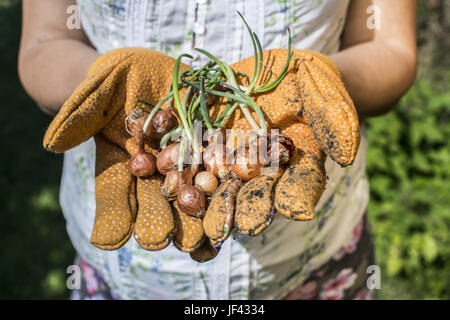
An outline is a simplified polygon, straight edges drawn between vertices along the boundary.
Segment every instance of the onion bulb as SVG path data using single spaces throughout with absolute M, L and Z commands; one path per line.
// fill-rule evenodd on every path
M 288 135 L 284 134 L 279 134 L 279 143 L 285 147 L 285 148 L 289 153 L 289 157 L 290 157 L 294 154 L 295 150 L 295 146 L 293 141 Z
M 261 137 L 251 142 L 246 143 L 237 148 L 236 152 L 235 161 L 231 167 L 231 171 L 240 178 L 245 181 L 247 181 L 261 174 L 261 170 L 272 162 L 274 162 L 280 165 L 285 165 L 287 164 L 295 149 L 292 139 L 288 135 L 280 134 L 277 142 L 275 142 L 273 137 Z M 278 148 L 273 148 L 274 142 L 277 143 Z M 270 139 L 271 144 L 267 145 L 269 140 Z
M 260 150 L 263 144 L 268 141 L 264 138 L 261 138 L 251 143 L 246 143 L 237 148 L 235 157 L 233 165 L 231 167 L 231 171 L 241 179 L 247 181 L 261 174 L 261 170 L 264 166 L 264 163 L 261 161 L 258 150 Z M 250 153 L 254 147 L 255 152 L 251 154 Z
M 218 185 L 218 181 L 215 175 L 210 172 L 206 171 L 202 171 L 195 176 L 194 185 L 204 192 L 204 194 L 209 196 L 210 195 L 217 189 Z
M 177 202 L 178 206 L 182 212 L 188 215 L 200 218 L 205 214 L 206 199 L 205 194 L 198 187 L 190 185 L 184 185 L 179 191 L 177 197 Z
M 235 162 L 232 166 L 231 168 L 232 172 L 238 176 L 241 180 L 248 181 L 257 176 L 261 174 L 261 170 L 263 166 L 260 162 L 256 163 L 249 163 L 251 162 L 249 157 L 242 154 L 237 156 Z
M 137 153 L 133 156 L 132 156 L 128 162 L 128 166 L 130 173 L 137 177 L 145 177 L 150 176 L 154 174 L 156 170 L 156 159 L 152 154 L 145 151 L 144 145 L 145 138 L 141 130 L 139 138 L 139 149 Z
M 173 143 L 168 146 L 159 153 L 157 157 L 156 164 L 157 170 L 163 175 L 165 175 L 172 171 L 176 170 L 179 154 L 180 144 L 178 143 Z
M 278 147 L 278 151 L 273 148 L 268 152 L 269 158 L 270 156 L 270 161 L 273 162 L 277 163 L 280 165 L 284 165 L 288 164 L 290 157 L 290 153 L 288 149 L 288 148 L 279 142 Z
M 172 114 L 171 109 L 166 109 L 168 110 L 161 110 L 156 113 L 152 119 L 151 124 L 151 128 L 156 134 L 157 135 L 161 137 L 172 129 L 178 124 L 177 119 L 173 113 Z
M 176 197 L 181 187 L 187 184 L 192 184 L 192 172 L 188 167 L 181 172 L 179 171 L 174 171 L 168 172 L 165 178 L 163 185 L 161 189 L 162 194 L 167 198 L 172 200 L 175 196 Z
M 271 136 L 271 145 L 269 146 L 268 155 L 270 161 L 275 162 L 281 165 L 286 165 L 294 153 L 295 149 L 295 145 L 290 137 L 284 134 L 279 134 L 278 137 L 278 149 L 272 147 L 277 143 L 277 142 L 273 141 L 274 140 Z
M 139 137 L 140 133 L 142 130 L 144 126 L 144 124 L 149 114 L 145 111 L 139 108 L 135 108 L 126 118 L 125 121 L 126 130 L 134 137 Z M 146 138 L 147 137 L 151 136 L 147 133 L 146 134 Z
M 203 153 L 203 160 L 206 170 L 218 177 L 221 181 L 225 180 L 228 176 L 230 171 L 229 164 L 227 160 L 228 150 L 224 144 L 217 143 L 213 143 L 208 145 Z

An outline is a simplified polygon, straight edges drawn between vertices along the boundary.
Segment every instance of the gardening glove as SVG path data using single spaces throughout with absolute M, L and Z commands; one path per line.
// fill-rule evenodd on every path
M 180 210 L 176 201 L 173 201 L 172 205 L 176 214 L 176 222 L 177 228 L 173 240 L 174 246 L 181 251 L 189 253 L 192 259 L 200 263 L 208 261 L 216 257 L 221 247 L 216 247 L 211 244 L 211 240 L 207 238 L 204 231 L 202 218 L 188 215 L 184 213 Z
M 94 136 L 96 144 L 96 215 L 90 242 L 97 247 L 106 250 L 118 249 L 127 242 L 134 230 L 134 237 L 141 247 L 148 250 L 159 250 L 165 248 L 170 242 L 176 226 L 174 214 L 166 198 L 161 193 L 162 175 L 156 174 L 148 178 L 137 178 L 130 174 L 128 167 L 128 159 L 138 151 L 138 141 L 128 133 L 125 124 L 125 118 L 137 107 L 146 108 L 137 101 L 142 98 L 155 104 L 169 93 L 175 60 L 159 52 L 141 48 L 123 48 L 104 54 L 90 68 L 87 78 L 75 90 L 72 95 L 64 104 L 48 128 L 43 142 L 45 149 L 59 153 L 72 148 Z M 145 150 L 156 155 L 156 150 L 146 141 Z M 182 63 L 181 70 L 188 69 Z
M 256 235 L 263 231 L 271 222 L 275 211 L 292 220 L 310 220 L 314 218 L 314 209 L 325 187 L 326 179 L 325 166 L 326 154 L 343 167 L 349 165 L 354 161 L 360 140 L 358 117 L 352 101 L 343 85 L 339 71 L 330 59 L 316 51 L 294 50 L 286 76 L 276 88 L 270 91 L 252 96 L 263 111 L 267 129 L 279 129 L 280 133 L 288 135 L 292 140 L 296 149 L 286 170 L 280 169 L 270 173 L 256 177 L 244 184 L 237 194 L 234 216 L 225 218 L 222 210 L 214 210 L 210 207 L 205 214 L 204 223 L 205 234 L 213 240 L 224 240 L 229 234 L 233 224 L 241 234 Z M 264 71 L 258 82 L 263 83 L 270 67 L 275 75 L 280 74 L 287 59 L 288 51 L 281 49 L 264 51 Z M 231 66 L 234 71 L 249 75 L 253 74 L 254 58 L 250 57 Z M 227 125 L 233 129 L 251 129 L 247 120 L 237 111 Z M 225 221 L 222 230 L 217 230 L 217 220 Z M 253 113 L 255 120 L 259 123 L 257 116 Z M 223 110 L 223 104 L 217 107 Z
M 204 242 L 206 238 L 203 228 L 203 222 L 201 218 L 188 215 L 180 210 L 176 201 L 172 203 L 175 209 L 176 215 L 176 221 L 177 229 L 174 236 L 173 242 L 176 248 L 177 248 L 181 251 L 191 253 L 198 249 Z
M 194 251 L 190 252 L 190 257 L 194 260 L 201 263 L 206 262 L 210 260 L 215 258 L 218 254 L 220 250 L 220 247 L 218 247 L 211 245 L 210 241 L 206 241 L 206 238 L 205 240 L 201 246 Z

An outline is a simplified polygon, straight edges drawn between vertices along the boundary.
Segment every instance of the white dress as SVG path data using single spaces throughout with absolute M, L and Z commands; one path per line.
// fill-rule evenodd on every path
M 258 237 L 246 237 L 235 234 L 226 240 L 217 258 L 202 264 L 193 261 L 188 254 L 179 251 L 172 245 L 161 251 L 147 251 L 139 247 L 133 237 L 117 251 L 102 251 L 89 243 L 95 215 L 95 145 L 93 138 L 65 153 L 60 195 L 60 201 L 67 224 L 67 229 L 72 242 L 79 254 L 101 273 L 113 292 L 126 299 L 279 299 L 301 283 L 311 272 L 332 259 L 342 245 L 350 239 L 352 230 L 365 212 L 368 200 L 368 185 L 365 168 L 366 139 L 364 131 L 358 155 L 353 165 L 343 169 L 328 159 L 326 163 L 328 179 L 326 189 L 316 209 L 317 217 L 310 222 L 296 222 L 277 215 L 271 226 Z M 254 53 L 244 24 L 235 11 L 240 11 L 261 40 L 264 48 L 287 47 L 287 28 L 291 28 L 294 48 L 316 50 L 328 55 L 339 50 L 339 39 L 345 22 L 348 0 L 256 0 L 252 1 L 236 0 L 152 0 L 78 0 L 83 28 L 92 43 L 101 54 L 119 47 L 135 46 L 151 48 L 175 57 L 183 52 L 196 56 L 191 66 L 197 67 L 207 61 L 191 49 L 195 46 L 206 49 L 229 63 L 238 61 Z

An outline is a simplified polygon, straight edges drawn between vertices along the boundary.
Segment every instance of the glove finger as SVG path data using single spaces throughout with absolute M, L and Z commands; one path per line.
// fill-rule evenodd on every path
M 324 159 L 325 156 L 316 138 L 315 137 L 313 132 L 309 125 L 300 122 L 296 122 L 285 128 L 280 132 L 290 137 L 294 144 L 296 149 L 300 149 L 304 152 L 309 152 L 314 154 L 320 159 Z
M 130 62 L 126 60 L 108 67 L 102 72 L 82 82 L 76 89 L 70 98 L 66 101 L 57 115 L 53 120 L 46 132 L 43 143 L 44 146 L 47 150 L 55 152 L 63 152 L 80 144 L 101 131 L 123 106 L 125 100 L 126 90 L 122 83 L 125 81 Z
M 301 93 L 300 98 L 302 102 L 302 107 L 300 111 L 304 116 L 311 127 L 323 151 L 342 166 L 350 165 L 355 159 L 360 140 L 358 117 L 353 103 L 348 95 L 342 82 L 327 66 L 317 55 L 306 55 L 299 64 L 299 69 L 298 74 L 300 83 L 299 88 Z
M 283 171 L 279 167 L 274 173 L 261 175 L 249 181 L 241 188 L 237 197 L 236 205 L 235 226 L 240 233 L 253 236 L 257 235 L 267 228 L 272 223 L 274 211 L 272 210 L 274 197 L 273 194 L 274 188 Z
M 201 219 L 196 217 L 190 216 L 182 212 L 175 201 L 173 204 L 175 211 L 176 230 L 173 241 L 174 245 L 180 250 L 188 253 L 193 251 L 200 247 L 206 239 L 203 228 L 203 223 Z
M 146 250 L 161 250 L 169 245 L 175 230 L 175 222 L 171 207 L 166 199 L 161 193 L 162 178 L 158 174 L 147 178 L 137 178 L 137 193 L 138 209 L 134 232 L 134 237 L 139 245 Z
M 358 117 L 353 103 L 340 79 L 340 74 L 334 63 L 328 58 L 320 53 L 304 50 L 295 50 L 288 71 L 285 77 L 275 90 L 255 96 L 255 101 L 260 105 L 270 122 L 270 126 L 276 128 L 283 128 L 297 121 L 307 121 L 312 127 L 315 135 L 319 142 L 322 149 L 334 160 L 343 166 L 351 164 L 354 160 L 360 141 Z M 264 82 L 270 67 L 274 75 L 280 73 L 287 59 L 287 50 L 282 49 L 264 50 L 264 64 L 263 73 L 258 82 Z M 252 75 L 254 67 L 253 56 L 232 65 L 233 70 Z
M 124 151 L 107 141 L 99 135 L 95 137 L 97 154 L 96 155 L 96 214 L 91 239 L 91 243 L 97 247 L 106 250 L 114 250 L 119 248 L 128 241 L 132 233 L 136 215 L 135 179 L 129 172 L 127 162 L 129 157 Z
M 229 179 L 220 185 L 213 196 L 203 219 L 203 225 L 205 233 L 214 243 L 222 242 L 227 239 L 230 234 L 233 227 L 234 214 L 235 210 L 235 203 L 238 192 L 242 184 L 241 180 L 237 179 Z
M 202 263 L 210 260 L 216 257 L 218 254 L 220 250 L 220 246 L 212 246 L 209 241 L 204 241 L 202 245 L 197 249 L 191 252 L 190 255 L 192 259 L 198 262 Z
M 315 217 L 314 208 L 321 196 L 324 190 L 326 182 L 326 177 L 324 165 L 324 159 L 321 159 L 314 154 L 309 152 L 303 152 L 299 150 L 294 156 L 291 166 L 283 173 L 275 189 L 275 199 L 274 208 L 283 215 L 288 218 L 295 220 L 310 220 Z

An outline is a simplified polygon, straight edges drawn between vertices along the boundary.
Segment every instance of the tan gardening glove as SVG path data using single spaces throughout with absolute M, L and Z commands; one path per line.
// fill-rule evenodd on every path
M 174 213 L 166 199 L 161 193 L 163 176 L 156 174 L 148 178 L 137 178 L 131 175 L 128 169 L 128 159 L 138 151 L 138 141 L 127 132 L 124 123 L 126 116 L 139 105 L 138 100 L 142 98 L 155 104 L 169 93 L 172 77 L 172 71 L 175 60 L 159 52 L 141 48 L 125 48 L 112 51 L 100 57 L 91 67 L 87 79 L 80 84 L 63 106 L 48 128 L 44 140 L 44 148 L 54 152 L 63 152 L 76 146 L 94 136 L 96 143 L 96 214 L 91 240 L 96 247 L 107 250 L 117 249 L 127 242 L 134 230 L 134 236 L 139 245 L 148 250 L 160 250 L 170 243 L 176 226 Z M 144 149 L 155 154 L 155 150 L 147 143 Z M 176 232 L 185 234 L 180 226 Z M 187 69 L 187 65 L 182 65 L 181 70 Z
M 279 129 L 281 133 L 288 135 L 294 142 L 296 150 L 287 169 L 281 169 L 268 175 L 261 175 L 245 183 L 242 187 L 236 185 L 240 182 L 227 182 L 221 185 L 212 199 L 204 218 L 204 229 L 213 244 L 222 242 L 228 237 L 234 225 L 241 234 L 256 235 L 263 231 L 271 222 L 275 211 L 292 220 L 310 220 L 314 218 L 314 208 L 320 198 L 326 183 L 326 175 L 324 165 L 327 155 L 342 166 L 350 165 L 354 161 L 360 141 L 360 134 L 357 114 L 351 99 L 343 85 L 338 68 L 325 56 L 316 52 L 295 49 L 287 74 L 280 84 L 273 90 L 253 96 L 257 104 L 262 108 L 268 129 Z M 264 72 L 259 81 L 263 83 L 270 65 L 274 74 L 280 74 L 287 58 L 287 50 L 278 49 L 264 51 Z M 250 57 L 231 66 L 234 71 L 249 75 L 253 74 L 254 58 Z M 237 112 L 228 125 L 234 129 L 250 129 L 247 119 Z M 223 200 L 234 195 L 235 208 L 224 207 L 228 204 L 232 202 Z M 225 105 L 217 106 L 223 109 Z

